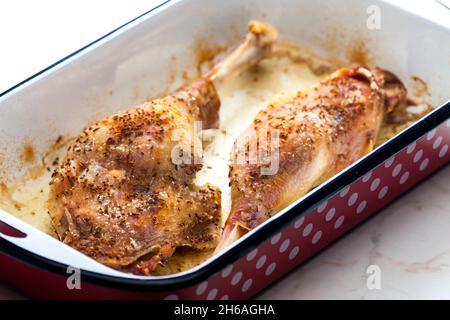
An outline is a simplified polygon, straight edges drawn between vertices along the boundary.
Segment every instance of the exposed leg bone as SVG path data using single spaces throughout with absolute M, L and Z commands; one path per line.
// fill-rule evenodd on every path
M 244 43 L 243 43 L 227 57 L 209 72 L 209 73 L 205 75 L 205 79 L 213 80 L 215 82 L 219 82 L 226 77 L 234 75 L 257 63 L 271 52 L 272 46 L 277 39 L 278 33 L 276 29 L 270 25 L 262 22 L 252 20 L 248 24 L 248 32 Z

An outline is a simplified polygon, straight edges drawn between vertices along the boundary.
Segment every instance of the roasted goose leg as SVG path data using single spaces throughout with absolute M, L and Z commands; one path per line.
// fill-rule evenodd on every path
M 196 186 L 193 182 L 196 174 L 201 168 L 201 150 L 195 147 L 202 143 L 195 131 L 194 121 L 201 121 L 204 129 L 217 126 L 220 101 L 212 81 L 217 81 L 248 66 L 257 62 L 269 51 L 277 33 L 268 25 L 251 21 L 245 43 L 197 83 L 173 95 L 151 101 L 131 110 L 111 116 L 84 130 L 69 149 L 62 163 L 53 173 L 48 205 L 53 225 L 60 239 L 69 245 L 102 263 L 115 268 L 124 268 L 138 274 L 151 274 L 157 265 L 164 264 L 172 255 L 177 247 L 186 246 L 201 250 L 215 248 L 220 238 L 220 221 L 221 213 L 220 190 L 213 185 Z M 180 159 L 179 152 L 188 150 L 185 154 Z
M 402 83 L 391 73 L 377 68 L 373 70 L 359 66 L 341 69 L 316 86 L 307 94 L 298 96 L 288 103 L 268 106 L 256 116 L 252 125 L 246 129 L 236 143 L 233 151 L 230 175 L 232 206 L 218 250 L 222 249 L 237 239 L 250 229 L 254 228 L 313 188 L 331 177 L 372 150 L 382 122 L 384 115 L 405 105 L 406 90 Z M 252 145 L 258 146 L 256 156 L 252 157 Z M 274 162 L 266 161 L 269 155 Z

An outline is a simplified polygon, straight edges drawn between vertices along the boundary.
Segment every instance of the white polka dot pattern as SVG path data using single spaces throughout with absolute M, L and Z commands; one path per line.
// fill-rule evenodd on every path
M 318 243 L 321 238 L 322 234 L 322 231 L 317 231 L 314 235 L 312 239 L 312 244 L 314 244 Z
M 422 171 L 426 169 L 429 163 L 429 159 L 427 158 L 425 159 L 424 159 L 420 165 L 419 170 Z
M 267 268 L 265 272 L 266 277 L 267 276 L 270 276 L 274 271 L 276 267 L 276 263 L 274 262 L 270 264 Z
M 197 288 L 196 293 L 197 295 L 201 295 L 206 291 L 208 284 L 208 282 L 206 281 L 202 282 Z
M 339 193 L 340 197 L 345 197 L 349 191 L 350 189 L 349 185 L 348 187 L 345 188 Z
M 327 213 L 325 217 L 325 220 L 328 221 L 332 220 L 336 212 L 336 209 L 335 208 L 331 208 Z
M 289 260 L 291 260 L 295 259 L 299 252 L 299 247 L 297 246 L 293 248 L 289 254 Z
M 306 237 L 311 233 L 313 226 L 310 222 L 304 229 L 302 235 L 303 233 L 303 237 Z
M 328 204 L 328 203 L 326 200 L 325 202 L 321 204 L 318 208 L 318 212 L 321 213 L 325 210 Z
M 243 275 L 243 273 L 241 272 L 237 272 L 232 278 L 231 283 L 233 286 L 237 285 L 240 281 Z
M 222 277 L 224 278 L 228 277 L 231 273 L 233 269 L 233 265 L 230 265 L 226 267 L 222 272 Z
M 395 157 L 392 157 L 388 159 L 384 164 L 385 168 L 389 168 L 393 163 L 395 159 Z
M 216 297 L 218 293 L 218 289 L 216 288 L 213 289 L 209 292 L 207 296 L 207 300 L 214 300 Z
M 371 192 L 372 191 L 375 191 L 379 186 L 381 182 L 380 178 L 375 178 L 377 179 L 374 179 L 370 187 Z
M 344 216 L 340 216 L 335 222 L 334 227 L 336 229 L 340 228 L 342 225 L 345 219 L 345 217 Z
M 348 206 L 350 206 L 350 207 L 354 205 L 356 202 L 358 198 L 358 193 L 353 193 L 349 199 L 348 202 Z
M 306 218 L 302 217 L 300 218 L 295 222 L 294 227 L 295 229 L 299 229 L 302 225 L 304 221 L 304 219 Z
M 408 172 L 403 173 L 401 177 L 399 182 L 400 182 L 401 185 L 403 185 L 408 179 L 410 175 L 411 174 L 407 171 Z
M 370 172 L 363 176 L 362 181 L 365 183 L 370 180 L 370 179 L 372 176 L 372 171 L 370 171 Z
M 434 141 L 433 145 L 433 149 L 437 149 L 441 144 L 443 139 L 442 136 L 440 136 Z
M 242 292 L 247 292 L 250 288 L 253 282 L 253 280 L 251 279 L 247 279 L 244 283 L 242 287 Z
M 443 158 L 447 153 L 449 147 L 447 146 L 449 145 L 444 145 L 440 151 L 439 154 L 439 158 Z
M 258 252 L 258 249 L 256 248 L 250 252 L 247 256 L 247 261 L 252 261 L 256 256 Z
M 279 249 L 280 253 L 284 253 L 287 249 L 289 247 L 290 241 L 291 240 L 287 239 L 283 241 Z
M 398 164 L 394 167 L 394 168 L 392 172 L 392 176 L 394 177 L 398 176 L 402 169 L 402 164 L 400 163 Z
M 282 234 L 280 233 L 282 232 L 279 233 L 272 237 L 271 242 L 272 245 L 275 245 L 280 239 Z
M 363 200 L 358 206 L 356 212 L 358 214 L 362 213 L 363 212 L 367 205 L 367 201 L 365 200 Z
M 423 154 L 423 150 L 422 149 L 418 151 L 415 155 L 413 159 L 413 162 L 416 163 L 422 158 Z
M 264 255 L 260 257 L 257 261 L 256 265 L 256 269 L 261 269 L 264 265 L 267 259 L 267 256 Z
M 388 186 L 384 186 L 380 191 L 378 195 L 378 199 L 383 199 L 386 195 L 387 194 L 389 189 Z
M 407 154 L 411 154 L 415 149 L 416 145 L 416 142 L 413 142 L 413 143 L 409 145 L 406 151 Z

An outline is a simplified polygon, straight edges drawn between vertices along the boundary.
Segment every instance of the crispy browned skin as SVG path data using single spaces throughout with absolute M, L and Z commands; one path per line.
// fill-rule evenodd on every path
M 218 81 L 254 64 L 268 54 L 278 34 L 270 25 L 251 20 L 248 27 L 248 33 L 244 42 L 200 81 L 186 89 L 164 98 L 154 100 L 132 110 L 112 116 L 86 129 L 69 149 L 61 165 L 53 174 L 48 205 L 53 224 L 60 239 L 69 245 L 106 265 L 140 274 L 151 274 L 158 265 L 164 265 L 178 247 L 185 246 L 200 250 L 210 250 L 215 248 L 220 237 L 221 197 L 220 190 L 210 184 L 200 187 L 194 185 L 195 174 L 201 169 L 201 140 L 195 131 L 194 121 L 201 121 L 203 128 L 217 127 L 218 121 L 219 99 L 211 81 Z
M 206 127 L 217 126 L 217 116 L 220 103 L 213 85 L 208 81 L 200 81 L 194 86 L 175 95 L 152 101 L 129 111 L 112 116 L 86 129 L 69 149 L 62 164 L 52 176 L 49 206 L 53 224 L 62 241 L 102 263 L 117 268 L 128 266 L 146 254 L 154 254 L 153 258 L 136 266 L 133 272 L 149 274 L 155 266 L 171 256 L 177 246 L 187 246 L 199 249 L 210 249 L 215 247 L 219 238 L 220 206 L 220 189 L 208 184 L 198 189 L 193 183 L 196 172 L 201 169 L 201 164 L 175 164 L 172 160 L 172 152 L 179 142 L 174 135 L 194 137 L 190 143 L 202 144 L 200 140 L 193 132 L 195 120 L 201 120 Z M 187 148 L 191 151 L 192 163 L 195 155 L 194 148 Z
M 315 87 L 308 94 L 298 96 L 289 103 L 269 106 L 255 117 L 253 124 L 240 137 L 251 137 L 243 142 L 244 152 L 248 152 L 251 139 L 261 139 L 261 135 L 268 131 L 268 140 L 272 139 L 270 134 L 276 130 L 279 134 L 279 166 L 276 174 L 265 174 L 261 169 L 269 167 L 262 160 L 252 164 L 248 159 L 243 163 L 238 161 L 237 150 L 243 150 L 236 147 L 233 151 L 230 175 L 232 207 L 218 250 L 228 245 L 250 229 L 254 228 L 313 188 L 331 177 L 372 150 L 385 113 L 390 112 L 397 106 L 404 105 L 406 97 L 406 91 L 402 83 L 391 73 L 378 69 L 371 71 L 365 67 L 342 68 Z M 269 142 L 266 149 L 270 149 Z

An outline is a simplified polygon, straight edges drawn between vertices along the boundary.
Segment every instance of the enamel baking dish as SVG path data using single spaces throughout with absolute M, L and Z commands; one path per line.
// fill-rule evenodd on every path
M 86 125 L 107 115 L 178 87 L 182 80 L 182 72 L 195 66 L 195 43 L 200 40 L 217 45 L 236 44 L 249 19 L 259 19 L 275 25 L 283 38 L 299 42 L 321 53 L 345 59 L 349 47 L 364 42 L 372 61 L 397 74 L 407 85 L 411 76 L 418 76 L 428 84 L 429 102 L 437 106 L 434 111 L 338 175 L 323 184 L 242 238 L 221 254 L 214 256 L 192 270 L 169 276 L 143 277 L 126 274 L 105 267 L 0 209 L 0 278 L 40 298 L 128 298 L 177 299 L 242 299 L 251 297 L 347 232 L 442 166 L 450 161 L 450 103 L 446 101 L 450 96 L 450 31 L 447 26 L 413 14 L 381 1 L 348 0 L 344 2 L 337 0 L 318 1 L 296 0 L 241 0 L 219 1 L 182 0 L 166 2 L 6 92 L 0 97 L 0 145 L 2 166 L 7 172 L 0 173 L 4 179 L 12 179 L 25 171 L 17 157 L 17 147 L 26 140 L 32 141 L 38 154 L 61 134 L 76 136 Z M 367 21 L 374 4 L 381 15 L 381 28 L 368 29 Z M 73 268 L 81 268 L 81 289 L 66 285 L 73 272 Z

